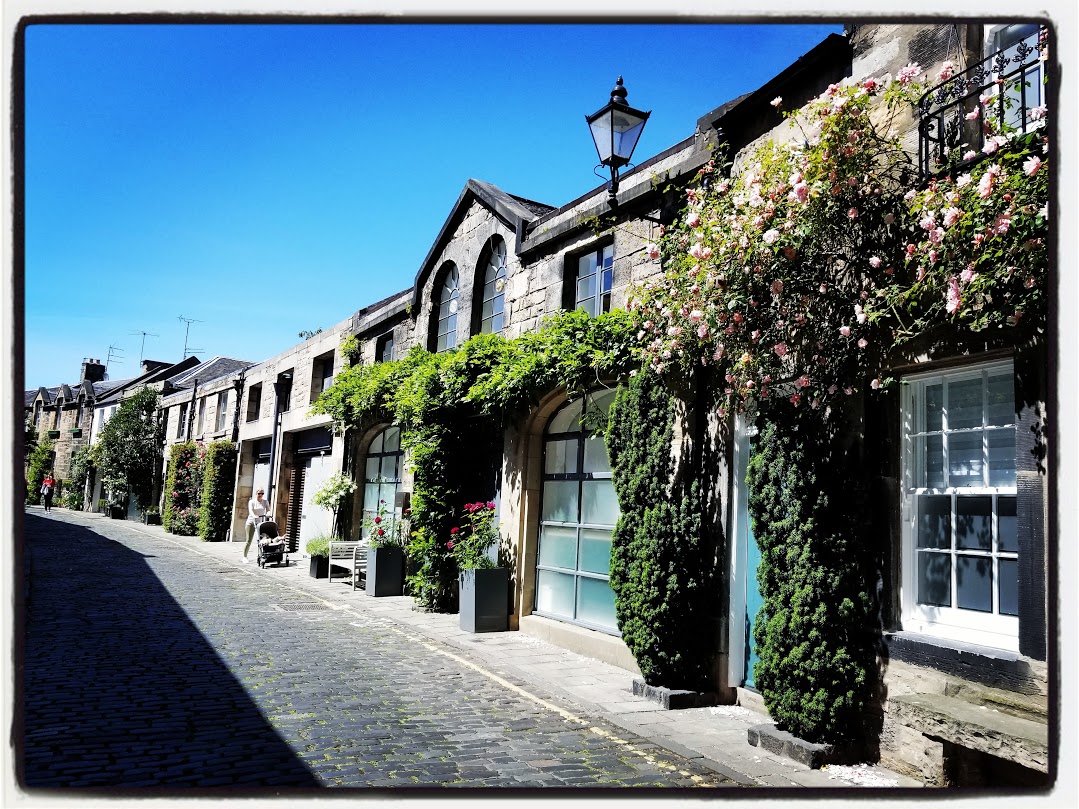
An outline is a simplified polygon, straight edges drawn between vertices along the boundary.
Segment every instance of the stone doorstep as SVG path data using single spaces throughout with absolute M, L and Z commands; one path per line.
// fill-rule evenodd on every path
M 632 682 L 632 692 L 634 696 L 642 697 L 658 704 L 666 710 L 671 710 L 708 707 L 719 704 L 718 695 L 710 692 L 702 692 L 653 686 L 647 685 L 642 679 L 634 678 Z
M 1048 728 L 1046 724 L 968 702 L 962 699 L 939 694 L 915 694 L 898 695 L 889 699 L 889 709 L 896 721 L 932 738 L 946 741 L 960 747 L 992 755 L 1043 773 L 1048 773 Z
M 773 723 L 762 723 L 749 728 L 747 734 L 750 745 L 762 748 L 773 754 L 794 760 L 812 769 L 818 769 L 827 764 L 843 764 L 856 763 L 858 758 L 854 749 L 838 748 L 833 745 L 812 743 L 797 737 L 786 731 L 779 730 Z

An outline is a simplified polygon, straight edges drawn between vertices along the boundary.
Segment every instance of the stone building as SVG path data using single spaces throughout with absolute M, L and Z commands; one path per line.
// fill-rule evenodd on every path
M 106 380 L 106 366 L 95 359 L 85 358 L 81 366 L 79 383 L 71 385 L 67 384 L 25 392 L 25 417 L 40 441 L 53 441 L 54 462 L 52 472 L 55 478 L 62 481 L 68 478 L 72 458 L 79 449 L 89 445 L 95 406 L 98 401 L 128 384 L 132 380 Z
M 879 463 L 874 487 L 881 540 L 882 701 L 878 751 L 883 762 L 934 783 L 1040 782 L 1050 770 L 1046 724 L 1051 699 L 1049 602 L 1048 473 L 1044 466 L 1044 414 L 1049 403 L 1046 352 L 1001 344 L 924 347 L 893 367 L 902 391 L 878 404 L 865 403 L 865 451 Z M 358 488 L 348 533 L 358 537 L 362 515 L 412 489 L 397 427 L 377 424 L 362 435 L 334 435 L 327 417 L 310 417 L 309 406 L 342 367 L 341 339 L 360 337 L 363 363 L 398 359 L 415 345 L 435 352 L 454 348 L 481 331 L 517 337 L 561 309 L 583 308 L 593 314 L 624 306 L 630 287 L 660 270 L 644 249 L 682 205 L 679 190 L 710 158 L 713 145 L 728 143 L 738 173 L 749 150 L 766 137 L 791 137 L 769 101 L 781 95 L 790 110 L 814 98 L 833 82 L 878 77 L 916 61 L 931 75 L 948 59 L 964 70 L 1001 51 L 1014 55 L 1030 26 L 932 25 L 862 25 L 830 37 L 763 86 L 700 116 L 687 138 L 623 174 L 617 209 L 610 208 L 604 186 L 558 208 L 514 196 L 482 181 L 468 180 L 408 289 L 362 309 L 332 328 L 244 372 L 237 433 L 240 447 L 232 538 L 241 539 L 247 500 L 258 485 L 267 489 L 276 520 L 299 551 L 304 540 L 329 531 L 330 515 L 311 504 L 312 491 L 333 472 L 353 470 Z M 504 436 L 501 466 L 490 470 L 501 530 L 515 557 L 511 627 L 636 672 L 636 663 L 618 632 L 608 578 L 611 532 L 619 514 L 602 437 L 587 438 L 564 391 L 552 390 Z M 757 608 L 755 543 L 749 527 L 745 467 L 755 429 L 740 418 L 728 425 L 732 436 L 721 475 L 725 545 L 718 580 L 723 611 L 717 633 L 715 690 L 722 698 L 765 710 L 753 684 L 752 627 Z M 968 459 L 979 480 L 945 480 L 935 488 L 913 485 L 926 477 L 910 447 L 926 438 L 966 446 L 955 428 L 912 429 L 941 396 L 958 411 L 964 395 L 980 404 L 977 428 L 984 454 Z M 970 576 L 947 593 L 930 591 L 923 575 L 925 533 L 934 523 L 923 518 L 935 508 L 954 522 L 957 514 L 979 520 L 994 531 L 991 548 L 976 553 L 953 543 L 935 562 L 966 570 L 976 555 L 994 574 Z M 227 437 L 229 422 L 213 419 L 215 395 L 228 406 L 234 382 L 223 378 L 198 392 L 216 430 L 188 430 L 197 401 L 193 394 L 166 396 L 170 441 L 197 434 Z M 587 448 L 589 468 L 549 475 L 545 459 L 568 444 Z M 916 167 L 934 129 L 912 115 L 903 132 Z M 613 214 L 617 227 L 594 228 L 595 219 Z

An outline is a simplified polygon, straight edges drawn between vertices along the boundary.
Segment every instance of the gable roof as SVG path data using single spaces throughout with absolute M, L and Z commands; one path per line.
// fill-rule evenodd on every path
M 217 356 L 166 378 L 172 389 L 190 389 L 197 379 L 200 385 L 210 381 L 234 374 L 251 367 L 257 363 L 226 357 Z
M 478 202 L 516 233 L 522 225 L 553 209 L 552 206 L 508 194 L 490 183 L 470 178 L 456 201 L 416 275 L 412 297 L 413 308 L 418 308 L 423 287 L 427 278 L 434 269 L 434 263 L 454 234 L 458 225 L 473 202 Z
M 153 367 L 139 376 L 123 382 L 98 396 L 95 405 L 109 404 L 122 398 L 125 391 L 132 388 L 151 384 L 165 380 L 170 373 L 175 373 L 176 369 L 190 367 L 199 363 L 197 357 L 192 356 L 186 358 L 178 363 L 168 364 L 153 362 Z

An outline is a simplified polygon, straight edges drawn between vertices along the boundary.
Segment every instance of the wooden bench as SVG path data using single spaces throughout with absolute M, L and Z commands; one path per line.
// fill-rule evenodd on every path
M 1048 729 L 1045 723 L 1004 712 L 987 705 L 978 705 L 960 698 L 938 694 L 915 693 L 895 696 L 889 699 L 890 709 L 897 721 L 920 732 L 925 736 L 1012 762 L 1029 769 L 1044 773 L 1048 771 Z
M 356 589 L 358 575 L 366 576 L 368 543 L 365 539 L 358 541 L 330 541 L 329 548 L 328 578 L 332 580 L 334 566 L 347 569 L 351 578 L 352 590 Z

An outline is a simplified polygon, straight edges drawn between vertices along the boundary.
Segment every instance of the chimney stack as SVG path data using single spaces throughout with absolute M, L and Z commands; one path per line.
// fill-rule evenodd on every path
M 81 368 L 81 374 L 80 383 L 88 381 L 92 383 L 103 381 L 105 376 L 106 366 L 100 363 L 100 359 L 95 359 L 85 358 Z

